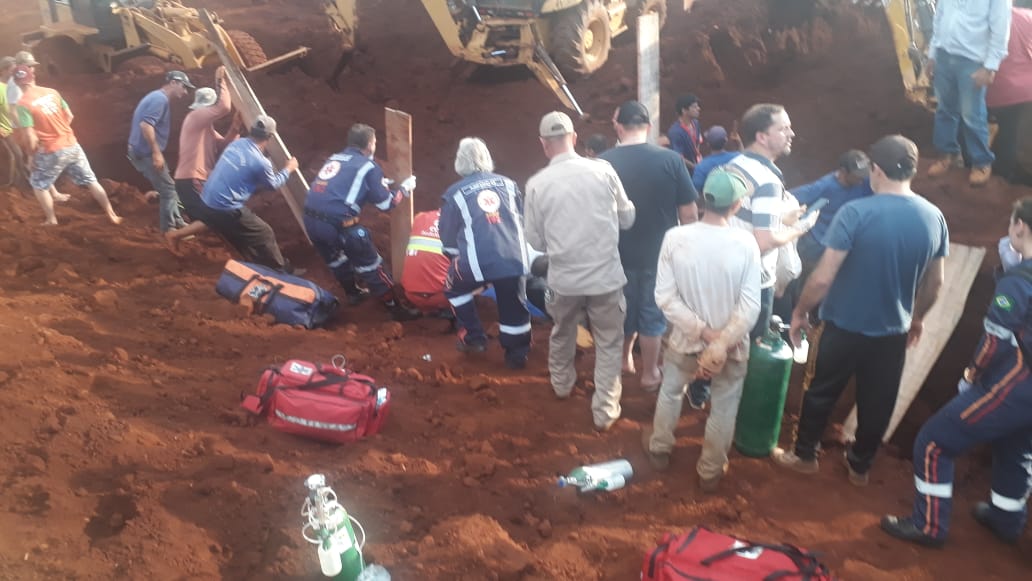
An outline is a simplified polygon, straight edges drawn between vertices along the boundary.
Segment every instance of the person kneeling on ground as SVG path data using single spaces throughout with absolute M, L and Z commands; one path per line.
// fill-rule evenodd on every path
M 656 300 L 672 327 L 664 358 L 664 374 L 657 401 L 651 435 L 647 432 L 643 443 L 650 462 L 658 470 L 666 469 L 675 441 L 674 432 L 681 414 L 686 384 L 699 376 L 711 380 L 711 411 L 706 427 L 702 453 L 697 466 L 701 488 L 708 493 L 714 491 L 727 468 L 727 454 L 731 445 L 748 362 L 749 348 L 748 334 L 760 313 L 760 252 L 754 237 L 741 229 L 731 227 L 727 219 L 738 211 L 749 189 L 744 179 L 732 171 L 713 170 L 703 189 L 705 212 L 700 222 L 673 228 L 665 235 L 659 259 L 655 294 Z
M 285 184 L 289 176 L 298 166 L 297 158 L 290 158 L 279 172 L 275 171 L 269 159 L 265 155 L 266 148 L 276 131 L 276 122 L 270 117 L 260 114 L 250 128 L 249 137 L 239 139 L 228 146 L 216 164 L 203 188 L 202 200 L 209 210 L 204 218 L 205 223 L 228 240 L 240 253 L 246 261 L 253 262 L 288 273 L 292 271 L 289 264 L 282 255 L 271 226 L 244 205 L 258 189 L 277 189 Z
M 482 352 L 486 350 L 487 338 L 477 313 L 473 293 L 488 284 L 494 286 L 499 312 L 499 341 L 505 350 L 506 367 L 517 369 L 525 368 L 530 345 L 531 323 L 526 301 L 524 276 L 529 272 L 530 264 L 523 229 L 522 196 L 516 184 L 509 178 L 493 173 L 494 164 L 486 144 L 480 138 L 468 137 L 460 141 L 454 164 L 455 171 L 463 178 L 449 187 L 444 195 L 440 221 L 440 233 L 445 253 L 452 257 L 445 293 L 455 313 L 460 328 L 457 349 L 464 352 Z
M 345 291 L 351 305 L 359 304 L 370 291 L 380 299 L 390 312 L 393 319 L 399 321 L 412 320 L 420 316 L 420 311 L 402 306 L 392 277 L 383 269 L 383 261 L 372 240 L 369 231 L 358 222 L 362 206 L 369 203 L 385 213 L 395 206 L 405 197 L 411 196 L 416 184 L 415 175 L 405 178 L 396 192 L 390 191 L 381 168 L 374 160 L 377 142 L 375 131 L 370 125 L 356 124 L 349 129 L 346 149 L 330 157 L 321 168 L 307 195 L 304 211 L 305 228 L 316 249 Z M 356 283 L 356 276 L 364 282 L 368 290 L 360 289 Z
M 1010 245 L 1021 255 L 1019 263 L 1005 272 L 998 282 L 984 322 L 984 333 L 960 384 L 960 392 L 923 426 L 914 442 L 913 457 L 916 491 L 912 514 L 904 516 L 884 516 L 881 527 L 892 536 L 926 546 L 940 547 L 946 542 L 951 516 L 955 458 L 980 444 L 989 443 L 993 451 L 992 486 L 989 502 L 977 502 L 973 511 L 975 519 L 1002 540 L 1013 544 L 1019 540 L 1027 521 L 1027 503 L 1032 490 L 1032 384 L 1028 368 L 1030 352 L 1027 343 L 1032 327 L 1032 259 L 1021 259 L 1032 256 L 1032 197 L 1015 203 L 1009 226 Z

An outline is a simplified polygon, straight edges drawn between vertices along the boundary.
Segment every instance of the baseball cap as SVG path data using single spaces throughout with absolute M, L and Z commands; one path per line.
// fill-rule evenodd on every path
M 0 61 L 0 71 L 14 66 L 16 62 L 14 58 L 9 56 L 4 56 Z
M 736 201 L 746 196 L 749 192 L 749 187 L 745 180 L 738 174 L 723 168 L 715 168 L 708 176 L 703 187 L 703 195 L 707 205 L 716 208 L 728 208 Z
M 840 157 L 839 162 L 839 167 L 843 169 L 850 174 L 861 177 L 866 177 L 869 173 L 870 165 L 870 161 L 867 155 L 863 152 L 859 150 L 849 150 Z
M 648 110 L 643 104 L 637 101 L 628 101 L 619 106 L 617 113 L 616 122 L 621 125 L 639 125 L 651 123 Z
M 555 137 L 570 134 L 574 132 L 573 123 L 569 116 L 563 112 L 553 111 L 542 117 L 539 128 L 539 135 L 542 137 Z
M 26 65 L 20 65 L 15 67 L 13 77 L 17 85 L 23 85 L 35 82 L 35 77 L 33 67 Z
M 722 149 L 726 143 L 728 135 L 726 129 L 718 125 L 710 127 L 705 133 L 704 138 L 707 144 L 714 150 Z
M 208 107 L 214 105 L 217 100 L 217 95 L 214 89 L 206 87 L 196 90 L 194 101 L 189 108 L 192 110 Z
M 35 66 L 39 64 L 32 53 L 28 51 L 20 51 L 15 54 L 15 64 L 18 65 Z
M 259 115 L 255 120 L 251 126 L 251 135 L 260 138 L 266 138 L 271 136 L 276 133 L 276 121 L 268 115 Z
M 871 163 L 877 164 L 890 179 L 903 173 L 908 177 L 917 169 L 919 157 L 918 148 L 914 142 L 901 135 L 887 135 L 880 139 L 871 146 L 868 154 Z
M 174 70 L 167 73 L 165 79 L 166 83 L 168 82 L 177 81 L 189 89 L 194 89 L 196 88 L 190 81 L 185 72 Z

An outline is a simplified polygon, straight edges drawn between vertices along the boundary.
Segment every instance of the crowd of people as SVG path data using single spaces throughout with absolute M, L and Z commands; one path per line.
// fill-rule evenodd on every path
M 497 172 L 486 141 L 470 136 L 459 141 L 453 165 L 459 179 L 442 194 L 439 210 L 417 214 L 408 246 L 402 287 L 394 283 L 360 216 L 366 204 L 387 212 L 416 189 L 415 175 L 392 183 L 375 160 L 376 131 L 360 122 L 350 128 L 345 149 L 327 158 L 312 183 L 303 209 L 306 233 L 353 306 L 375 295 L 396 321 L 444 312 L 459 330 L 455 348 L 464 353 L 484 353 L 490 342 L 477 310 L 477 295 L 488 292 L 498 306 L 498 337 L 508 368 L 525 368 L 531 345 L 532 315 L 551 319 L 548 372 L 555 397 L 567 400 L 576 386 L 575 356 L 581 327 L 589 329 L 595 352 L 591 414 L 595 429 L 603 433 L 619 421 L 624 378 L 634 377 L 643 390 L 657 393 L 653 422 L 641 439 L 650 464 L 661 471 L 671 463 L 683 402 L 710 411 L 697 470 L 701 490 L 715 492 L 725 475 L 753 339 L 768 333 L 775 310 L 789 320 L 793 343 L 809 335 L 814 373 L 806 388 L 794 443 L 771 454 L 775 465 L 806 475 L 819 471 L 820 441 L 833 408 L 850 380 L 855 378 L 859 422 L 855 441 L 842 456 L 849 482 L 864 487 L 896 401 L 907 348 L 920 340 L 925 319 L 943 287 L 950 234 L 941 211 L 910 188 L 920 162 L 917 146 L 903 135 L 886 135 L 864 151 L 845 151 L 834 170 L 810 184 L 788 189 L 777 161 L 791 152 L 794 133 L 788 112 L 781 105 L 762 103 L 750 107 L 730 131 L 717 125 L 702 131 L 700 98 L 679 98 L 667 148 L 648 142 L 650 112 L 638 101 L 623 102 L 613 113 L 614 148 L 603 135 L 593 135 L 580 155 L 574 121 L 557 110 L 541 117 L 537 133 L 547 164 L 521 187 Z M 1031 199 L 1019 202 L 1010 217 L 1008 251 L 1014 257 L 1001 277 L 985 323 L 985 334 L 955 398 L 924 426 L 914 448 L 916 498 L 912 516 L 883 518 L 882 527 L 891 535 L 927 546 L 942 546 L 949 526 L 953 458 L 979 442 L 994 443 L 993 487 L 990 502 L 976 506 L 976 519 L 1012 543 L 1023 531 L 1032 483 L 1032 372 L 1026 359 L 1032 272 L 1032 214 Z M 158 226 L 173 252 L 183 240 L 211 228 L 247 260 L 292 273 L 270 226 L 245 205 L 253 193 L 282 186 L 299 165 L 294 158 L 277 170 L 264 153 L 278 126 L 264 114 L 244 129 L 235 118 L 225 136 L 214 125 L 232 112 L 225 69 L 218 69 L 215 88 L 197 88 L 180 133 L 178 164 L 173 173 L 165 156 L 171 129 L 170 100 L 186 98 L 194 87 L 186 73 L 173 71 L 137 105 L 128 133 L 127 159 L 152 184 L 158 200 Z M 934 142 L 943 157 L 930 166 L 929 176 L 941 175 L 959 163 L 959 134 L 968 146 L 973 186 L 986 183 L 992 159 L 986 140 L 984 93 L 1006 52 L 1001 1 L 984 4 L 941 1 L 931 45 L 939 99 Z M 57 91 L 37 86 L 30 52 L 0 60 L 0 80 L 9 80 L 0 112 L 0 135 L 15 165 L 23 166 L 49 225 L 57 223 L 53 205 L 68 198 L 53 187 L 62 172 L 91 191 L 111 222 L 120 223 L 71 129 L 72 113 Z

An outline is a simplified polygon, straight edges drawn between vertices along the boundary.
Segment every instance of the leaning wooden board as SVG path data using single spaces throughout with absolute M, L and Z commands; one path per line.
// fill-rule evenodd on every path
M 250 85 L 236 61 L 231 57 L 223 39 L 219 34 L 208 12 L 202 8 L 199 12 L 211 40 L 223 64 L 227 70 L 227 77 L 229 81 L 232 103 L 243 119 L 244 123 L 249 127 L 259 115 L 266 114 Z M 303 209 L 309 186 L 300 171 L 294 171 L 280 190 L 300 227 L 304 231 Z M 267 147 L 268 156 L 277 168 L 283 167 L 291 156 L 279 134 L 276 134 Z
M 946 277 L 939 299 L 925 318 L 925 324 L 920 341 L 907 352 L 899 392 L 890 424 L 883 438 L 887 442 L 892 436 L 925 382 L 927 377 L 957 325 L 964 311 L 967 297 L 986 253 L 985 247 L 973 247 L 957 244 L 950 244 L 950 252 L 945 265 Z M 855 406 L 843 426 L 842 435 L 844 441 L 854 441 L 857 424 L 857 411 Z
M 395 180 L 395 187 L 412 174 L 412 118 L 409 113 L 385 107 L 385 123 L 387 159 L 385 175 Z M 411 232 L 413 219 L 413 197 L 406 197 L 391 212 L 391 225 L 390 229 L 391 245 L 391 272 L 395 281 L 400 281 L 409 237 Z

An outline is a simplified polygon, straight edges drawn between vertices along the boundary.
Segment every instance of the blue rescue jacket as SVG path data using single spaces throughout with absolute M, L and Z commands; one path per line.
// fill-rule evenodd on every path
M 444 194 L 439 226 L 440 236 L 446 256 L 457 257 L 455 264 L 456 273 L 463 278 L 480 282 L 525 275 L 530 269 L 523 227 L 523 201 L 521 192 L 511 179 L 492 173 L 475 173 L 452 185 Z
M 342 220 L 357 216 L 365 203 L 370 203 L 382 211 L 388 211 L 400 201 L 402 195 L 390 191 L 382 170 L 378 164 L 354 147 L 348 147 L 343 151 L 332 155 L 324 164 L 310 187 L 306 200 L 305 209 L 321 214 L 327 219 Z

